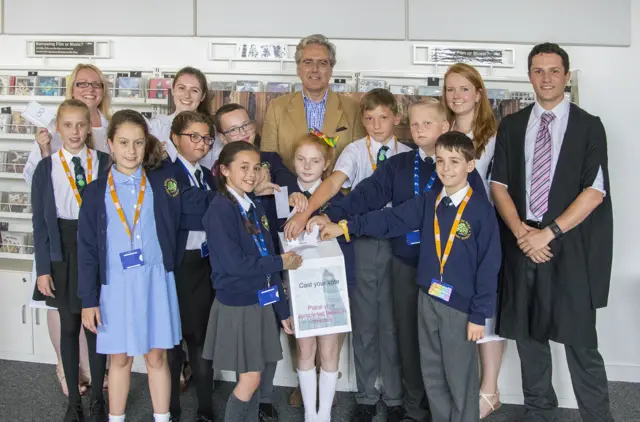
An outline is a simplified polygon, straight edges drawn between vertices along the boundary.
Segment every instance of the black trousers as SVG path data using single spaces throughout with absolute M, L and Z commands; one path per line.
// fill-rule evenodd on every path
M 79 379 L 79 338 L 81 326 L 81 314 L 73 313 L 64 307 L 60 307 L 58 310 L 60 317 L 61 329 L 60 352 L 67 386 L 69 394 L 69 403 L 70 405 L 80 401 L 80 395 L 78 387 Z M 99 400 L 103 401 L 103 392 L 102 387 L 106 370 L 106 355 L 96 353 L 96 344 L 97 336 L 93 333 L 85 329 L 85 333 L 87 341 L 91 376 L 92 381 L 91 396 L 91 401 Z
M 597 348 L 591 348 L 565 345 L 565 352 L 570 373 L 574 392 L 577 400 L 581 417 L 584 422 L 612 422 L 613 418 L 611 414 L 608 390 L 608 382 L 603 360 Z M 517 347 L 521 363 L 522 380 L 525 403 L 525 422 L 542 421 L 552 421 L 552 412 L 558 405 L 557 397 L 552 385 L 552 362 L 549 341 L 539 341 L 529 337 L 516 340 Z M 527 269 L 527 282 L 530 287 L 535 283 L 535 264 L 531 263 Z
M 199 250 L 186 250 L 181 264 L 175 273 L 176 287 L 180 309 L 183 339 L 186 342 L 198 400 L 198 414 L 213 420 L 213 373 L 212 362 L 203 358 L 202 353 L 210 310 L 214 295 L 210 279 L 210 267 L 208 258 L 201 258 Z M 185 356 L 182 347 L 179 345 L 168 351 L 168 360 L 171 378 L 170 412 L 172 416 L 179 416 L 181 412 L 180 401 L 180 376 Z
M 403 398 L 403 404 L 408 416 L 418 421 L 428 420 L 430 415 L 428 402 L 420 368 L 420 354 L 418 340 L 418 316 L 417 311 L 419 290 L 416 280 L 417 268 L 394 256 L 392 260 L 392 278 L 393 312 L 396 326 L 398 346 L 402 373 L 402 381 L 404 393 Z

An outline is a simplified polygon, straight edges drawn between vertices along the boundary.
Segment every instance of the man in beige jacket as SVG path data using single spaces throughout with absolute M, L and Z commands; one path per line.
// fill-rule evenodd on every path
M 346 145 L 365 136 L 358 102 L 350 97 L 337 94 L 330 90 L 329 85 L 336 60 L 335 46 L 323 35 L 317 34 L 303 38 L 297 46 L 295 56 L 297 67 L 297 73 L 301 80 L 303 87 L 302 91 L 279 97 L 271 102 L 267 111 L 261 135 L 263 151 L 272 151 L 281 154 L 284 164 L 293 172 L 293 150 L 295 142 L 311 128 L 319 130 L 328 136 L 339 136 L 332 165 Z

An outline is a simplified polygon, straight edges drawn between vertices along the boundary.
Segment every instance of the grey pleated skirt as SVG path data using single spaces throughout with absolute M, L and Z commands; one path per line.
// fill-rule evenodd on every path
M 222 304 L 216 299 L 212 306 L 208 323 L 207 332 L 202 354 L 205 359 L 211 360 L 214 369 L 233 371 L 237 373 L 260 372 L 264 369 L 266 363 L 277 362 L 283 358 L 280 340 L 280 335 L 274 310 L 272 304 L 262 308 L 259 304 L 247 306 L 229 306 Z

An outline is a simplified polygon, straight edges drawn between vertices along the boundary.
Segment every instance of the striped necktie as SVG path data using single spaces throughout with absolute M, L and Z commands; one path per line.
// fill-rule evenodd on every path
M 535 143 L 532 168 L 530 195 L 530 208 L 535 217 L 542 218 L 548 209 L 548 199 L 551 183 L 550 175 L 552 155 L 552 147 L 551 136 L 549 130 L 549 124 L 557 117 L 551 112 L 544 112 L 541 117 L 541 122 Z
M 376 165 L 379 165 L 386 160 L 387 156 L 386 155 L 389 148 L 389 147 L 385 145 L 380 148 L 380 149 L 377 156 L 377 160 Z
M 72 158 L 72 162 L 74 165 L 74 169 L 76 181 L 76 185 L 79 193 L 82 193 L 86 185 L 85 171 L 82 165 L 80 157 L 75 156 Z

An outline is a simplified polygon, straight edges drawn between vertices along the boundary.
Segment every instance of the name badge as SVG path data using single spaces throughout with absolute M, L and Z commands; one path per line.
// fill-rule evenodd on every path
M 406 234 L 406 240 L 407 244 L 411 246 L 412 245 L 420 244 L 420 232 L 421 231 L 417 230 Z
M 120 257 L 123 269 L 125 270 L 136 267 L 142 266 L 144 265 L 144 261 L 141 249 L 136 249 L 120 253 Z
M 207 242 L 203 242 L 201 245 L 201 257 L 204 258 L 208 257 L 209 255 L 209 251 Z
M 432 279 L 430 287 L 428 291 L 428 294 L 435 297 L 440 299 L 446 302 L 449 302 L 453 290 L 453 286 L 447 284 L 439 281 L 435 279 Z
M 277 285 L 272 287 L 262 290 L 258 292 L 258 297 L 260 306 L 263 307 L 280 301 L 279 293 Z

